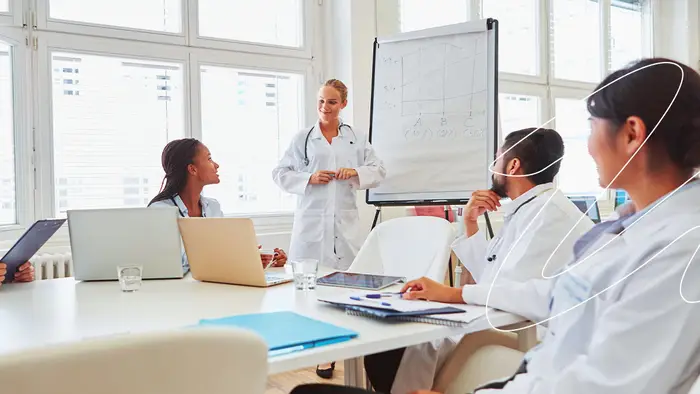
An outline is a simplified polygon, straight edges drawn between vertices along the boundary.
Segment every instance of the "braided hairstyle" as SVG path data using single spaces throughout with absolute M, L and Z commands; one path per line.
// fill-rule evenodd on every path
M 194 159 L 202 143 L 195 138 L 185 138 L 183 139 L 173 140 L 166 145 L 162 153 L 161 160 L 163 169 L 165 172 L 164 182 L 166 187 L 161 186 L 161 191 L 149 202 L 148 206 L 152 205 L 153 203 L 171 198 L 183 190 L 186 185 L 188 177 L 188 166 L 194 163 Z

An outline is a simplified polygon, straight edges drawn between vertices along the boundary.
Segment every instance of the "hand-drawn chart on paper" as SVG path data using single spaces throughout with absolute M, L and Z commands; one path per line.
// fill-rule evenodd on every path
M 372 126 L 372 143 L 387 168 L 387 177 L 380 187 L 371 192 L 376 195 L 391 194 L 452 193 L 486 186 L 488 168 L 494 152 L 488 148 L 493 138 L 489 138 L 489 82 L 487 47 L 488 37 L 485 32 L 448 35 L 381 43 L 376 47 Z

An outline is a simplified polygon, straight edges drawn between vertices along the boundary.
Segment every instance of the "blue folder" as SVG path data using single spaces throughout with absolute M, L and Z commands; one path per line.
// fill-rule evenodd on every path
M 199 322 L 199 326 L 231 326 L 251 330 L 262 336 L 268 345 L 270 356 L 274 356 L 326 345 L 347 341 L 358 336 L 356 332 L 330 324 L 313 319 L 291 312 L 275 312 L 256 314 L 240 315 L 215 319 L 204 319 Z

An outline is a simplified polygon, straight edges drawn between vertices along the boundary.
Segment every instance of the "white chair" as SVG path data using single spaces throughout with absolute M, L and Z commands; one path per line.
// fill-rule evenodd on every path
M 130 334 L 90 340 L 69 344 L 54 345 L 20 353 L 3 356 L 0 360 L 0 392 L 16 394 L 123 394 L 151 394 L 155 393 L 184 394 L 204 393 L 209 394 L 262 394 L 266 388 L 267 374 L 267 346 L 259 336 L 245 331 L 233 329 L 191 329 L 147 334 Z
M 425 276 L 442 283 L 446 275 L 451 244 L 455 238 L 455 232 L 451 223 L 442 218 L 427 216 L 409 216 L 389 220 L 378 225 L 371 232 L 348 270 L 350 272 L 391 275 L 405 277 L 410 280 Z
M 476 388 L 489 382 L 510 377 L 515 373 L 522 360 L 524 353 L 505 346 L 493 345 L 487 345 L 476 350 L 466 362 L 458 375 L 454 378 L 449 386 L 444 392 L 446 394 L 459 394 L 467 392 L 471 392 Z

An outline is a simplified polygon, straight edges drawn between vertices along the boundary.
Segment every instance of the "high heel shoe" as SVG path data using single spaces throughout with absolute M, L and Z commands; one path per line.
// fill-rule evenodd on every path
M 317 365 L 316 369 L 316 373 L 320 378 L 327 379 L 331 379 L 333 378 L 333 374 L 335 367 L 335 362 L 332 362 L 330 368 L 326 369 L 320 369 L 318 365 Z

